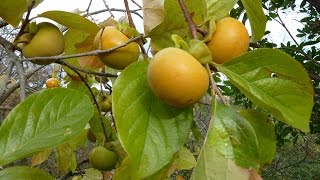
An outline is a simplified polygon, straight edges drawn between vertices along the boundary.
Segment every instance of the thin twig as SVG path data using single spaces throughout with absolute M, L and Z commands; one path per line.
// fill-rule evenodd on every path
M 223 103 L 224 104 L 229 106 L 229 103 L 228 102 L 222 94 L 215 82 L 213 78 L 211 73 L 209 64 L 204 65 L 206 66 L 207 71 L 209 74 L 209 78 L 211 86 L 212 86 L 211 91 L 213 92 L 211 92 L 214 96 L 215 92 L 219 97 Z
M 12 107 L 6 106 L 0 106 L 0 110 L 2 110 L 9 111 L 13 109 Z
M 318 65 L 320 65 L 320 62 L 317 61 L 311 57 L 301 49 L 295 48 L 285 47 L 281 47 L 277 49 L 287 49 L 288 50 L 297 52 L 301 54 L 307 59 L 317 64 Z
M 132 4 L 133 3 L 141 9 L 142 9 L 142 6 L 135 1 L 136 0 L 131 0 Z
M 90 1 L 86 10 L 87 15 L 89 12 L 90 6 L 91 8 L 92 0 L 90 0 Z
M 0 99 L 0 105 L 20 86 L 20 82 L 18 80 L 18 82 L 11 84 L 9 84 L 5 92 L 6 93 L 1 94 Z M 38 67 L 34 69 L 30 69 L 26 71 L 25 75 L 26 79 L 30 78 L 31 76 L 39 70 L 43 68 L 44 67 L 46 66 L 38 66 Z
M 62 180 L 66 180 L 73 175 L 77 174 L 81 174 L 82 171 L 79 171 L 79 173 L 73 173 L 71 170 L 67 172 L 61 179 Z M 77 167 L 81 166 L 82 164 L 90 162 L 89 161 L 89 159 L 85 159 L 83 160 L 79 163 L 78 163 Z
M 188 25 L 191 32 L 192 36 L 194 39 L 198 39 L 197 32 L 197 28 L 191 17 L 190 13 L 189 13 L 187 8 L 183 1 L 184 0 L 178 0 L 178 1 L 183 13 Z
M 90 56 L 95 56 L 99 54 L 108 53 L 109 53 L 115 50 L 125 46 L 129 44 L 130 43 L 142 38 L 143 36 L 144 35 L 140 35 L 138 36 L 130 39 L 125 43 L 120 45 L 109 49 L 103 50 L 96 50 L 88 52 L 75 54 L 67 55 L 61 55 L 45 57 L 36 57 L 23 59 L 20 61 L 26 61 L 43 60 L 59 60 L 73 58 L 77 57 Z
M 126 13 L 128 17 L 130 27 L 135 28 L 135 26 L 132 18 L 131 13 L 128 2 L 128 0 L 124 0 L 125 7 L 126 9 Z M 137 41 L 140 48 L 145 58 L 147 57 L 147 53 L 143 45 L 143 41 L 144 40 L 140 39 Z
M 22 62 L 19 62 L 18 57 L 14 54 L 14 50 L 12 48 L 12 44 L 2 37 L 0 37 L 0 43 L 4 48 L 7 54 L 8 54 L 9 60 L 11 62 L 9 69 L 6 74 L 5 81 L 6 79 L 5 85 L 1 91 L 5 91 L 2 93 L 5 94 L 6 89 L 7 85 L 6 83 L 8 83 L 10 76 L 12 68 L 12 64 L 13 62 L 16 67 L 17 71 L 19 75 L 20 83 L 20 98 L 21 100 L 25 99 L 26 95 L 26 80 L 25 73 L 23 67 Z
M 35 0 L 32 0 L 32 1 L 29 7 L 28 8 L 27 14 L 25 19 L 22 24 L 20 30 L 16 36 L 14 41 L 15 41 L 23 34 L 24 30 L 28 24 L 30 22 L 29 17 L 31 13 L 32 8 L 35 6 Z
M 8 25 L 8 23 L 2 20 L 0 20 L 0 28 L 2 28 Z
M 113 17 L 114 19 L 114 16 L 107 3 L 106 0 L 103 0 L 103 2 L 106 8 L 110 14 L 112 19 Z
M 27 83 L 25 73 L 22 62 L 18 60 L 18 59 L 13 52 L 12 52 L 11 56 L 9 53 L 9 57 L 10 57 L 14 59 L 14 63 L 16 67 L 17 71 L 19 75 L 20 89 L 20 99 L 21 101 L 25 99 L 26 97 L 26 89 Z
M 66 66 L 69 68 L 77 74 L 80 78 L 82 82 L 84 82 L 85 85 L 89 91 L 93 99 L 95 105 L 98 111 L 100 119 L 101 125 L 103 129 L 104 137 L 105 135 L 106 140 L 108 140 L 108 138 L 104 123 L 103 124 L 103 119 L 99 105 L 91 88 L 87 82 L 86 81 L 84 77 L 80 74 L 78 70 L 71 66 Z
M 85 72 L 83 73 L 91 74 L 99 76 L 110 77 L 118 77 L 118 75 L 109 73 L 105 73 L 92 71 L 80 68 L 72 65 L 63 61 L 58 60 L 56 61 L 55 62 L 55 63 L 69 67 L 73 67 L 72 68 L 77 70 L 78 71 Z
M 112 11 L 121 12 L 126 12 L 126 11 L 125 9 L 111 8 L 109 9 L 105 9 L 92 12 L 88 14 L 88 15 L 92 15 L 101 14 L 99 13 L 105 12 L 107 11 L 112 13 Z M 137 9 L 135 10 L 130 10 L 130 12 L 138 16 L 142 19 L 143 19 L 143 16 L 136 11 L 140 11 L 143 9 Z M 87 16 L 87 15 L 83 15 L 86 16 Z
M 124 2 L 126 10 L 127 13 L 126 13 L 128 17 L 130 27 L 135 28 L 135 27 L 131 14 L 128 2 L 128 0 L 124 0 Z

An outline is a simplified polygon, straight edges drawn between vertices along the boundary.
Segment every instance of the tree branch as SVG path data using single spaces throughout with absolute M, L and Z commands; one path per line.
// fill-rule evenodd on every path
M 142 9 L 142 6 L 135 1 L 136 0 L 131 0 L 132 4 L 133 3 L 141 9 Z
M 2 20 L 0 20 L 0 28 L 4 27 L 8 25 L 8 23 Z
M 318 13 L 320 14 L 320 0 L 307 0 L 308 3 L 315 8 Z
M 130 9 L 128 4 L 128 0 L 124 0 L 125 7 L 126 9 L 126 13 L 128 17 L 130 27 L 135 28 L 135 27 L 131 14 Z M 142 52 L 145 58 L 147 57 L 147 53 L 143 46 L 143 42 L 142 39 L 140 39 L 136 42 L 138 42 L 138 46 L 139 45 Z
M 312 73 L 308 73 L 310 78 L 317 81 L 320 81 L 320 76 L 316 75 Z
M 13 84 L 9 84 L 5 92 L 3 93 L 5 94 L 1 94 L 0 99 L 0 105 L 20 86 L 20 82 L 19 81 Z M 38 66 L 37 68 L 28 70 L 25 73 L 26 80 L 27 79 L 31 77 L 31 76 L 39 70 L 43 68 L 44 67 L 46 66 Z
M 80 78 L 81 80 L 85 85 L 89 91 L 91 95 L 95 105 L 99 114 L 101 126 L 102 126 L 104 135 L 107 142 L 108 142 L 108 137 L 105 126 L 103 122 L 103 118 L 101 112 L 98 102 L 96 99 L 94 94 L 91 88 L 87 82 L 86 81 L 84 77 L 79 73 L 77 69 L 73 68 L 72 66 L 68 66 L 68 68 L 69 68 L 75 72 Z
M 55 61 L 55 63 L 62 65 L 64 65 L 68 67 L 72 67 L 70 69 L 72 68 L 78 71 L 85 72 L 83 73 L 91 74 L 99 76 L 110 77 L 118 77 L 118 75 L 109 73 L 104 73 L 92 71 L 80 68 L 72 65 L 63 61 L 59 60 Z
M 105 50 L 96 50 L 88 52 L 76 54 L 66 55 L 61 55 L 45 57 L 38 57 L 22 59 L 21 61 L 26 61 L 43 60 L 59 60 L 71 58 L 87 56 L 95 56 L 99 54 L 108 53 L 125 46 L 129 44 L 130 43 L 142 38 L 143 36 L 142 34 L 138 36 L 130 39 L 125 43 L 115 47 Z
M 27 14 L 25 19 L 22 24 L 20 30 L 16 36 L 14 41 L 15 41 L 23 34 L 24 30 L 28 24 L 29 22 L 29 17 L 31 13 L 32 8 L 35 6 L 35 0 L 32 0 L 32 1 L 29 7 L 28 8 Z
M 126 12 L 126 11 L 125 9 L 111 8 L 109 9 L 100 10 L 89 13 L 89 15 L 94 15 L 99 14 L 103 12 L 108 12 L 106 11 L 110 12 L 114 11 L 119 12 Z M 130 12 L 138 16 L 142 19 L 143 19 L 143 16 L 136 11 L 140 11 L 142 9 L 137 9 L 135 10 L 130 10 Z
M 191 32 L 192 36 L 194 39 L 198 39 L 197 32 L 197 28 L 192 19 L 190 13 L 189 13 L 187 8 L 183 1 L 184 0 L 178 0 L 178 1 L 183 13 L 188 25 Z

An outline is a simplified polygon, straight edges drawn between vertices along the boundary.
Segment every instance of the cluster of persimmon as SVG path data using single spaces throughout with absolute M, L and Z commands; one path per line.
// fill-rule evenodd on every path
M 209 84 L 209 74 L 200 62 L 187 52 L 178 48 L 169 47 L 161 50 L 154 55 L 148 66 L 147 76 L 149 85 L 154 94 L 168 104 L 177 107 L 186 107 L 192 105 L 200 100 L 207 91 Z M 216 22 L 216 29 L 207 45 L 212 55 L 212 61 L 219 64 L 224 63 L 246 52 L 249 46 L 249 35 L 244 25 L 236 19 L 230 17 L 226 17 Z
M 65 45 L 63 35 L 59 28 L 53 24 L 48 22 L 43 22 L 33 26 L 32 30 L 26 29 L 26 32 L 22 35 L 19 38 L 15 43 L 21 47 L 23 55 L 27 58 L 38 57 L 45 57 L 59 55 L 64 52 Z M 98 55 L 97 61 L 101 61 L 105 65 L 115 69 L 122 70 L 127 66 L 132 63 L 138 60 L 139 54 L 140 53 L 138 43 L 132 42 L 126 46 L 107 53 L 103 53 Z M 97 49 L 106 50 L 126 43 L 129 39 L 128 37 L 111 25 L 106 27 L 101 29 L 95 36 L 94 42 L 92 42 L 93 46 Z M 30 61 L 36 64 L 47 65 L 55 61 L 53 60 L 34 60 Z M 87 50 L 86 47 L 80 47 L 80 52 Z M 97 67 L 101 67 L 101 65 Z
M 148 66 L 147 77 L 149 85 L 154 94 L 166 103 L 173 106 L 180 107 L 184 107 L 192 105 L 200 100 L 207 90 L 209 85 L 209 74 L 200 62 L 187 52 L 178 48 L 169 47 L 161 50 L 155 54 Z M 216 29 L 211 38 L 207 43 L 207 46 L 211 52 L 213 62 L 220 64 L 224 63 L 244 53 L 248 50 L 249 42 L 249 36 L 247 30 L 243 24 L 236 19 L 230 17 L 226 17 L 216 21 Z M 59 55 L 64 51 L 64 42 L 63 35 L 59 29 L 54 25 L 48 22 L 44 22 L 37 25 L 37 30 L 34 34 L 28 32 L 22 35 L 19 40 L 23 43 L 22 48 L 22 52 L 25 57 L 41 57 Z M 100 68 L 106 65 L 107 66 L 115 69 L 122 70 L 132 63 L 138 60 L 140 52 L 138 44 L 134 41 L 125 46 L 110 52 L 102 53 L 97 56 L 92 56 L 90 60 L 87 57 L 84 61 L 79 58 L 79 64 L 83 67 L 90 66 L 93 68 Z M 112 26 L 108 26 L 103 28 L 96 34 L 92 45 L 94 49 L 106 50 L 126 43 L 129 39 L 126 35 Z M 109 111 L 111 106 L 108 100 L 102 103 L 103 111 Z M 32 62 L 38 64 L 51 64 L 54 60 L 48 61 L 38 60 Z M 87 51 L 87 47 L 79 48 L 79 52 Z

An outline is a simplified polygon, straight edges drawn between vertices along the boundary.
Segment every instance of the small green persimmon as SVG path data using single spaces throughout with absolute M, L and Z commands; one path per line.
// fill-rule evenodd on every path
M 229 60 L 238 56 L 248 51 L 249 43 L 249 35 L 245 26 L 238 20 L 231 17 L 227 17 L 220 20 L 216 22 L 216 30 L 213 35 L 211 39 L 207 44 L 207 45 L 211 52 L 213 61 L 219 64 L 229 61 Z
M 114 152 L 107 149 L 102 146 L 96 146 L 90 153 L 89 158 L 89 162 L 93 168 L 97 169 L 101 171 L 106 171 L 111 170 L 115 167 L 117 160 L 117 156 Z
M 29 58 L 36 57 L 40 57 L 53 56 L 61 54 L 64 50 L 64 41 L 63 36 L 60 30 L 54 25 L 50 23 L 46 22 L 42 22 L 37 25 L 37 30 L 35 34 L 32 38 L 30 42 L 23 45 L 22 48 L 22 52 L 25 57 Z M 34 61 L 30 61 L 37 64 L 46 65 L 51 63 L 55 61 L 53 60 L 38 60 Z
M 209 82 L 209 76 L 205 68 L 191 55 L 187 52 L 178 48 L 173 48 L 171 47 L 163 49 L 156 53 L 152 60 L 150 62 L 148 66 L 147 73 L 147 77 L 148 83 L 151 89 L 155 95 L 168 104 L 173 106 L 180 107 L 184 107 L 192 105 L 201 99 L 206 92 L 208 88 Z
M 106 112 L 107 112 L 111 111 L 112 107 L 112 104 L 107 100 L 103 101 L 98 103 L 101 109 L 101 111 Z
M 61 86 L 60 85 L 59 80 L 55 78 L 49 78 L 48 81 L 47 79 L 45 83 L 47 88 L 53 88 Z
M 120 48 L 109 53 L 105 53 L 101 54 L 98 55 L 101 61 L 102 62 L 106 65 L 110 67 L 115 69 L 122 70 L 130 64 L 138 60 L 139 55 L 140 53 L 138 44 L 134 42 L 130 43 L 124 47 Z M 99 45 L 101 45 L 101 50 L 105 50 L 124 44 L 130 39 L 114 27 L 112 26 L 108 26 L 103 29 L 100 30 L 96 35 L 94 39 L 94 44 L 95 48 L 100 49 Z

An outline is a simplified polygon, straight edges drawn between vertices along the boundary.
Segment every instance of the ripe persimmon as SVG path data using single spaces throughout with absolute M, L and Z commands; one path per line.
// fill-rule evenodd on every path
M 31 41 L 23 45 L 22 46 L 22 52 L 24 56 L 28 58 L 35 57 L 40 57 L 53 56 L 61 54 L 64 50 L 64 42 L 63 35 L 59 29 L 59 28 L 55 26 L 55 25 L 48 22 L 42 22 L 37 25 L 37 30 L 35 34 L 34 35 L 28 34 L 29 33 L 23 35 L 32 37 Z M 46 65 L 51 63 L 55 61 L 53 60 L 36 60 L 30 62 L 37 64 Z
M 234 18 L 230 17 L 225 17 L 227 18 L 223 18 L 216 23 L 216 29 L 211 39 L 207 44 L 207 45 L 211 52 L 213 61 L 219 64 L 221 64 L 246 52 L 247 52 L 249 45 L 249 37 L 248 32 L 245 26 L 241 22 Z
M 47 88 L 52 88 L 59 87 L 60 86 L 59 81 L 58 79 L 54 78 L 51 78 L 47 79 L 45 83 Z
M 134 42 L 132 42 L 127 45 L 121 48 L 115 50 L 109 53 L 105 53 L 101 54 L 98 55 L 101 61 L 102 62 L 106 65 L 112 68 L 116 69 L 121 70 L 128 66 L 130 64 L 138 60 L 138 58 L 140 53 L 138 44 Z M 94 45 L 98 50 L 100 45 L 102 50 L 106 50 L 123 44 L 127 42 L 129 39 L 128 37 L 114 27 L 112 26 L 108 26 L 103 29 L 100 30 L 96 35 L 94 39 Z
M 170 47 L 161 50 L 157 53 L 155 55 L 148 65 L 147 74 L 148 83 L 151 89 L 155 95 L 168 104 L 173 106 L 180 107 L 184 107 L 192 105 L 201 99 L 207 90 L 209 83 L 209 78 L 208 74 L 206 70 L 192 55 L 185 51 L 178 48 L 174 48 Z

